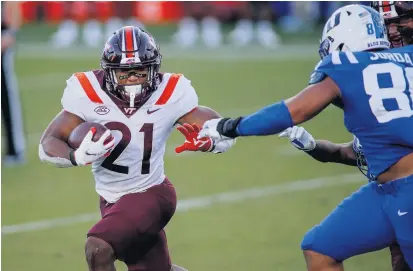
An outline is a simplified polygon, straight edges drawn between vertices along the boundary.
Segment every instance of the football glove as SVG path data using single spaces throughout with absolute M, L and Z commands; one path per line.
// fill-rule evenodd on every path
M 233 139 L 214 140 L 208 137 L 199 137 L 200 127 L 196 124 L 191 125 L 186 123 L 177 128 L 185 137 L 186 141 L 180 146 L 175 149 L 176 153 L 180 153 L 184 151 L 197 151 L 219 153 L 225 152 L 235 144 L 235 140 Z
M 79 148 L 71 152 L 70 159 L 73 164 L 80 166 L 89 165 L 100 158 L 109 156 L 114 147 L 115 138 L 111 135 L 111 131 L 107 130 L 100 138 L 97 142 L 93 141 L 93 138 L 96 132 L 96 128 L 92 127 L 80 144 Z M 105 143 L 105 139 L 112 136 L 112 138 L 110 141 Z
M 279 137 L 283 137 L 288 138 L 293 146 L 300 150 L 305 151 L 309 151 L 313 150 L 316 146 L 316 142 L 311 134 L 304 129 L 303 127 L 295 126 L 285 130 L 279 134 Z
M 198 138 L 208 137 L 214 140 L 233 139 L 237 137 L 238 135 L 236 131 L 237 126 L 241 120 L 241 117 L 236 119 L 226 118 L 222 118 L 209 120 L 205 122 L 199 134 Z

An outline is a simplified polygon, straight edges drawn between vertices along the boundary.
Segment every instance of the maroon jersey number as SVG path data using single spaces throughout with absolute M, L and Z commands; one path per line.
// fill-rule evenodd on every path
M 131 139 L 131 132 L 128 127 L 124 124 L 119 122 L 111 122 L 104 124 L 108 129 L 117 131 L 121 132 L 122 136 L 121 140 L 119 142 L 108 157 L 104 160 L 101 166 L 107 169 L 118 173 L 127 174 L 129 173 L 129 167 L 115 164 L 114 162 L 121 154 L 129 144 Z M 148 174 L 150 171 L 150 159 L 152 151 L 153 133 L 153 123 L 145 123 L 139 131 L 144 133 L 144 142 L 142 165 L 141 170 L 141 174 Z

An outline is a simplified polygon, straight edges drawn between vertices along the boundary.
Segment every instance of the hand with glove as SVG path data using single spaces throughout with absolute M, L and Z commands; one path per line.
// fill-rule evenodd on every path
M 191 125 L 186 123 L 181 126 L 177 127 L 177 130 L 181 132 L 184 136 L 186 140 L 183 144 L 175 148 L 175 153 L 180 153 L 186 151 L 200 151 L 205 152 L 210 151 L 213 145 L 213 143 L 211 139 L 206 137 L 198 139 L 198 135 L 200 130 L 200 128 L 197 124 L 193 124 Z
M 79 147 L 75 150 L 70 153 L 70 159 L 72 164 L 80 166 L 88 165 L 92 163 L 100 158 L 109 156 L 114 147 L 115 139 L 111 134 L 111 130 L 108 130 L 101 136 L 99 140 L 93 142 L 93 138 L 96 133 L 96 128 L 92 127 L 82 141 Z M 111 139 L 107 142 L 105 142 L 109 138 Z
M 288 138 L 293 146 L 300 150 L 308 152 L 309 151 L 314 150 L 316 146 L 316 142 L 311 134 L 304 129 L 303 127 L 295 126 L 285 130 L 279 134 L 279 137 L 283 137 Z
M 235 139 L 238 135 L 236 131 L 237 126 L 242 118 L 240 117 L 236 119 L 226 118 L 211 119 L 205 122 L 199 134 L 198 138 L 204 137 L 208 137 L 214 140 L 224 140 Z
M 185 137 L 186 141 L 182 145 L 175 148 L 176 153 L 180 153 L 186 151 L 197 151 L 218 153 L 222 153 L 228 150 L 235 143 L 234 139 L 217 140 L 213 140 L 208 137 L 199 137 L 200 127 L 196 124 L 191 125 L 186 123 L 177 128 Z

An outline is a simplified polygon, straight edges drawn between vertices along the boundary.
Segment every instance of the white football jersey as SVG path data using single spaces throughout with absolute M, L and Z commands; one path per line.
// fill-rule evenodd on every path
M 141 108 L 120 108 L 102 88 L 98 78 L 104 71 L 91 71 L 82 73 L 77 73 L 67 80 L 67 85 L 61 101 L 63 109 L 78 116 L 86 121 L 100 123 L 110 129 L 115 139 L 115 147 L 109 157 L 104 157 L 93 163 L 92 170 L 96 183 L 96 191 L 107 201 L 113 203 L 125 194 L 143 191 L 155 185 L 162 183 L 165 178 L 164 171 L 164 157 L 166 142 L 177 120 L 198 106 L 198 97 L 189 80 L 182 75 L 165 73 L 162 81 L 156 90 Z

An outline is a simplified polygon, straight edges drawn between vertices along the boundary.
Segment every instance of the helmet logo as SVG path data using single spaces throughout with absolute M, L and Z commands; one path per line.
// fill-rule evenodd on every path
M 124 64 L 130 64 L 141 63 L 141 61 L 139 57 L 133 57 L 129 58 L 125 58 L 121 59 L 121 62 L 119 63 Z
M 99 106 L 97 107 L 96 107 L 94 111 L 98 114 L 100 115 L 104 115 L 110 112 L 110 109 L 105 106 Z
M 341 14 L 340 12 L 336 14 L 334 18 L 334 20 L 333 22 L 331 18 L 330 20 L 327 24 L 327 28 L 326 33 L 327 33 L 332 29 L 340 24 L 340 18 Z
M 106 57 L 109 61 L 113 61 L 116 57 L 116 56 L 115 52 L 111 44 L 107 43 L 106 42 L 104 49 L 104 53 Z

